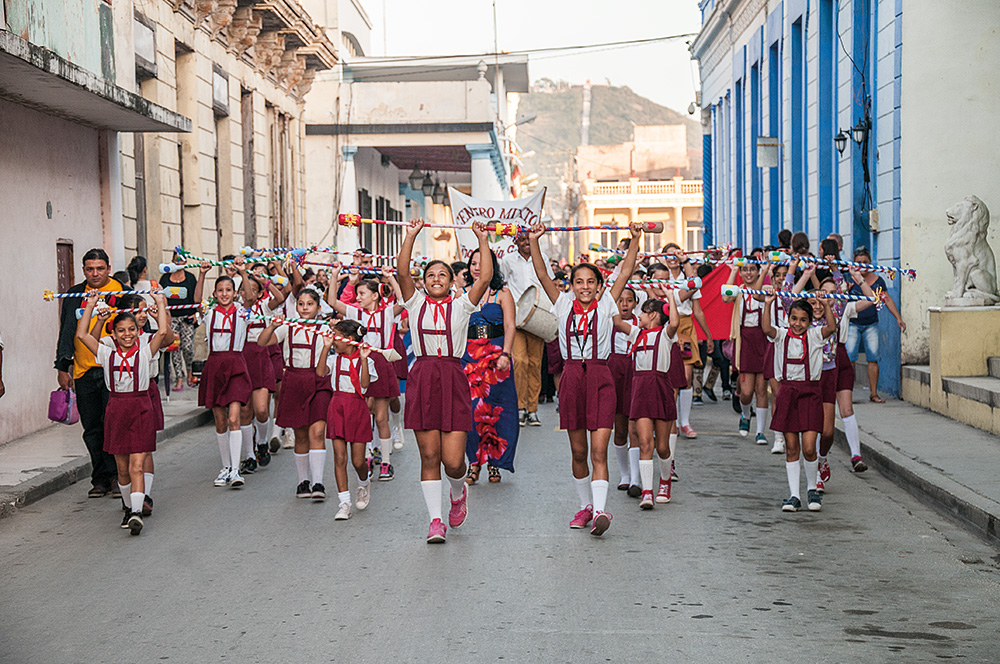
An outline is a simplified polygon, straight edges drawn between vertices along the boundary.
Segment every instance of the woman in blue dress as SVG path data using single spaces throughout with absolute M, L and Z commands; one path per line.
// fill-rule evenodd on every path
M 473 399 L 474 429 L 467 435 L 467 455 L 470 463 L 466 483 L 476 484 L 483 464 L 487 464 L 490 482 L 500 482 L 500 468 L 514 472 L 513 462 L 519 430 L 518 403 L 513 373 L 511 369 L 511 351 L 515 334 L 515 305 L 512 295 L 505 286 L 496 256 L 490 251 L 494 269 L 493 279 L 479 309 L 471 315 L 466 353 L 462 359 L 465 372 L 469 380 Z M 470 285 L 480 274 L 480 254 L 478 248 L 470 255 L 466 280 Z

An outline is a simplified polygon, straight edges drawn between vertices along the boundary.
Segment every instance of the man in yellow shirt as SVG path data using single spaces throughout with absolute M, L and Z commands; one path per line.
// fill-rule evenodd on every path
M 83 437 L 92 461 L 92 487 L 87 496 L 93 498 L 103 497 L 117 488 L 117 472 L 114 457 L 104 451 L 104 415 L 109 397 L 102 370 L 95 357 L 74 335 L 77 324 L 75 310 L 83 305 L 83 294 L 90 290 L 107 291 L 125 290 L 125 286 L 112 278 L 109 257 L 103 249 L 94 248 L 83 255 L 83 269 L 85 281 L 70 288 L 68 292 L 81 293 L 81 298 L 66 298 L 61 300 L 60 327 L 55 364 L 60 388 L 67 389 L 75 386 L 80 421 L 84 428 Z M 109 296 L 108 303 L 114 307 L 114 296 Z M 101 331 L 101 337 L 108 335 L 107 329 Z M 95 317 L 91 330 L 98 321 Z

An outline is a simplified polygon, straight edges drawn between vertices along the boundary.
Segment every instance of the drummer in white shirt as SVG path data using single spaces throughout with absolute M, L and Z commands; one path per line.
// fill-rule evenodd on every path
M 542 358 L 545 351 L 545 342 L 540 338 L 521 329 L 517 329 L 512 349 L 514 376 L 519 405 L 519 419 L 521 426 L 541 426 L 537 414 L 538 402 L 541 389 L 541 376 Z M 527 288 L 534 286 L 537 294 L 542 294 L 543 290 L 532 264 L 529 241 L 526 233 L 522 232 L 515 237 L 514 241 L 517 251 L 509 253 L 500 262 L 501 272 L 516 303 Z M 550 279 L 555 278 L 551 266 L 546 262 L 546 269 Z M 546 298 L 542 297 L 540 301 L 546 302 Z

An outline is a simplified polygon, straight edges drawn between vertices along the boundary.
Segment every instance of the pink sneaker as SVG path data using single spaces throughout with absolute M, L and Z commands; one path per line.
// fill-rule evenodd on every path
M 680 431 L 686 438 L 691 439 L 697 438 L 697 434 L 690 425 L 680 426 L 679 429 Z
M 610 526 L 612 515 L 607 512 L 596 512 L 594 518 L 591 530 L 591 534 L 595 536 L 600 536 L 604 534 Z
M 581 529 L 586 527 L 590 522 L 593 516 L 593 510 L 592 506 L 588 505 L 577 512 L 569 524 L 572 529 Z
M 462 496 L 457 500 L 452 499 L 449 514 L 449 525 L 453 528 L 457 528 L 463 525 L 468 515 L 468 507 L 467 502 L 468 490 L 468 486 L 463 486 Z
M 426 542 L 429 543 L 444 543 L 446 540 L 446 527 L 440 519 L 433 519 L 430 524 Z
M 656 497 L 656 502 L 661 504 L 670 502 L 671 498 L 671 481 L 661 479 Z
M 641 499 L 639 504 L 640 508 L 644 510 L 648 510 L 653 509 L 654 503 L 653 498 L 653 494 L 651 490 L 644 490 L 641 495 Z
M 820 462 L 818 470 L 819 470 L 819 477 L 824 483 L 830 481 L 831 477 L 831 469 L 830 465 L 828 461 L 824 462 Z

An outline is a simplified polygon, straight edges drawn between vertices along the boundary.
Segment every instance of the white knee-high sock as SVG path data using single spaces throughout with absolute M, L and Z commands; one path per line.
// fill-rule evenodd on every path
M 266 422 L 266 427 L 264 433 L 263 443 L 269 443 L 273 435 L 274 429 L 274 419 L 270 414 Z
M 638 447 L 630 447 L 628 451 L 630 480 L 629 481 L 630 485 L 640 486 L 639 466 L 640 456 L 640 452 Z
M 786 473 L 790 492 L 790 496 L 800 498 L 800 463 L 799 459 L 794 461 L 786 461 Z
M 653 474 L 654 470 L 653 465 L 653 461 L 651 460 L 639 460 L 639 469 L 641 480 L 641 486 L 643 491 L 651 491 L 652 489 Z M 668 471 L 668 478 L 669 476 L 669 469 Z
M 221 433 L 217 433 L 217 440 L 223 467 L 230 467 L 229 436 L 228 431 Z
M 242 433 L 237 429 L 236 431 L 229 431 L 228 435 L 229 439 L 229 445 L 230 467 L 238 470 L 240 465 L 240 457 L 242 446 Z
M 132 492 L 128 495 L 130 495 L 131 510 L 134 513 L 141 513 L 143 502 L 144 496 L 144 492 Z
M 253 428 L 250 424 L 245 426 L 241 426 L 240 430 L 242 443 L 241 460 L 245 460 L 254 456 L 253 439 Z
M 846 436 L 852 457 L 861 455 L 859 431 L 859 427 L 855 415 L 850 416 L 842 419 Z
M 309 474 L 309 454 L 300 454 L 292 452 L 294 456 L 298 479 L 298 483 L 308 480 Z
M 461 498 L 463 490 L 467 487 L 464 476 L 457 478 L 453 478 L 446 475 L 447 478 L 450 485 L 450 492 L 451 500 L 457 500 Z
M 630 477 L 629 448 L 627 443 L 620 446 L 616 444 L 614 447 L 620 473 L 620 484 L 628 484 Z
M 390 419 L 393 430 L 398 438 L 402 438 L 403 426 L 404 395 L 401 394 L 399 398 L 400 404 L 399 412 L 392 412 L 390 408 Z
M 680 426 L 689 426 L 689 420 L 693 397 L 693 388 L 687 388 L 679 391 L 678 402 L 678 421 Z
M 252 425 L 255 443 L 259 445 L 268 443 L 267 431 L 268 423 L 266 420 L 262 422 L 254 418 L 252 421 Z
M 740 405 L 741 409 L 741 416 L 745 419 L 749 420 L 751 416 L 751 412 L 752 404 L 750 403 L 743 404 L 742 401 Z
M 122 505 L 131 510 L 131 508 L 126 501 L 127 501 L 126 496 L 130 496 L 128 500 L 130 500 L 131 488 L 131 483 L 124 485 L 118 484 L 119 489 L 122 499 Z
M 144 473 L 144 487 L 145 495 L 151 495 L 151 488 L 153 483 L 154 477 L 154 473 Z
M 311 449 L 308 454 L 308 461 L 313 484 L 323 484 L 323 476 L 327 451 L 326 449 Z
M 670 434 L 668 440 L 668 447 L 670 455 L 669 460 L 672 461 L 674 460 L 676 447 L 678 438 L 678 434 L 676 432 Z
M 421 488 L 429 515 L 431 520 L 440 520 L 442 513 L 441 492 L 443 484 L 441 480 L 423 480 L 421 483 Z
M 660 481 L 669 481 L 671 469 L 672 462 L 670 457 L 666 458 L 659 457 L 660 465 Z
M 592 504 L 591 488 L 591 484 L 588 477 L 580 478 L 574 478 L 574 482 L 580 502 L 580 508 L 583 509 Z
M 609 485 L 608 480 L 593 480 L 591 483 L 591 489 L 593 496 L 593 503 L 595 512 L 601 512 L 605 511 L 606 502 Z
M 755 409 L 756 413 L 756 433 L 761 434 L 765 433 L 765 427 L 767 422 L 768 412 L 768 407 L 760 408 L 759 407 Z
M 390 458 L 393 447 L 391 433 L 390 431 L 390 437 L 385 439 L 379 439 L 379 443 L 382 454 L 382 463 L 386 464 L 390 463 Z
M 803 463 L 807 484 L 807 490 L 814 490 L 817 488 L 818 468 L 818 460 L 808 461 L 803 458 Z

